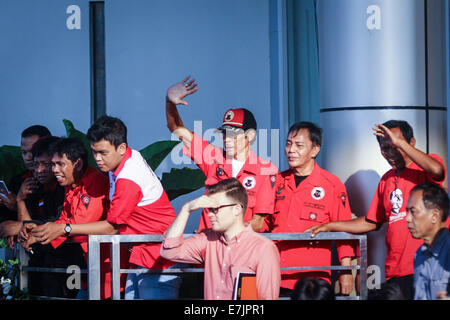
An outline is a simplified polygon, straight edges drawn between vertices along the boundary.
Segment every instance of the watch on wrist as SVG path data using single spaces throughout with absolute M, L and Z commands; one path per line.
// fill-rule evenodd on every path
M 64 229 L 66 238 L 67 237 L 69 237 L 72 230 L 71 226 L 69 225 L 71 224 L 66 224 L 65 228 Z

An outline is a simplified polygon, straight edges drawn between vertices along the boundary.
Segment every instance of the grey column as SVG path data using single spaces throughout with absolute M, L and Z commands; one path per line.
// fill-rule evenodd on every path
M 391 168 L 381 155 L 378 144 L 371 129 L 374 125 L 391 119 L 406 120 L 412 125 L 419 150 L 439 154 L 447 164 L 446 122 L 445 29 L 445 5 L 443 0 L 425 1 L 421 0 L 318 0 L 317 12 L 318 16 L 321 122 L 324 132 L 324 141 L 322 151 L 323 167 L 336 175 L 346 184 L 352 211 L 358 216 L 366 215 L 380 177 Z M 384 282 L 384 263 L 386 252 L 384 240 L 384 228 L 380 231 L 369 235 L 369 264 L 380 265 Z

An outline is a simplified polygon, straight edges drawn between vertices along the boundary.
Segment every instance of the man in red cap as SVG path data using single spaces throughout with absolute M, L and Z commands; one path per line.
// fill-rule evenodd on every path
M 245 188 L 249 196 L 248 207 L 244 216 L 244 222 L 251 224 L 253 229 L 258 232 L 263 229 L 265 216 L 273 213 L 274 203 L 274 188 L 277 169 L 272 163 L 264 161 L 251 151 L 250 143 L 256 138 L 257 125 L 253 115 L 249 110 L 242 108 L 230 109 L 226 111 L 222 124 L 218 129 L 223 135 L 224 149 L 215 147 L 185 127 L 182 121 L 176 106 L 180 104 L 189 105 L 183 98 L 194 93 L 198 90 L 196 81 L 187 77 L 181 82 L 176 83 L 168 89 L 166 99 L 166 117 L 169 130 L 180 138 L 183 143 L 183 153 L 188 156 L 196 163 L 206 176 L 205 186 L 209 186 L 226 179 L 234 177 L 238 179 Z M 207 214 L 203 209 L 198 230 L 212 227 Z

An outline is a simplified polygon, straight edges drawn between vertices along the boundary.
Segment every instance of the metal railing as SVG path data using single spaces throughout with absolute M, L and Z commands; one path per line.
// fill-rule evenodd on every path
M 120 274 L 127 273 L 168 273 L 172 274 L 183 273 L 193 273 L 204 272 L 204 269 L 198 268 L 186 268 L 154 269 L 120 269 L 120 247 L 121 243 L 151 242 L 161 243 L 163 239 L 162 235 L 89 235 L 88 260 L 88 272 L 89 278 L 88 282 L 89 300 L 100 300 L 100 243 L 111 243 L 111 298 L 114 300 L 120 300 Z M 293 240 L 310 241 L 337 240 L 358 240 L 360 249 L 360 265 L 344 266 L 284 267 L 280 270 L 306 270 L 310 271 L 323 270 L 360 270 L 360 297 L 344 297 L 347 299 L 357 299 L 366 300 L 368 292 L 367 287 L 367 239 L 366 235 L 357 235 L 341 232 L 327 232 L 318 234 L 313 238 L 310 237 L 311 233 L 264 233 L 261 234 L 274 241 L 284 240 L 289 241 Z M 194 234 L 185 234 L 185 239 L 196 235 Z
M 79 273 L 88 274 L 88 292 L 89 300 L 100 300 L 101 295 L 100 270 L 100 243 L 111 243 L 111 299 L 116 300 L 120 300 L 120 274 L 135 273 L 183 274 L 184 273 L 201 273 L 205 270 L 201 268 L 181 268 L 159 269 L 122 269 L 120 266 L 120 249 L 121 243 L 134 243 L 151 242 L 160 243 L 163 239 L 162 235 L 90 235 L 88 242 L 88 269 L 81 269 Z M 367 239 L 366 235 L 357 235 L 341 232 L 326 232 L 317 234 L 314 238 L 310 238 L 311 233 L 261 233 L 266 237 L 274 241 L 278 241 L 282 240 L 289 241 L 294 240 L 307 241 L 354 240 L 359 242 L 360 252 L 360 260 L 359 265 L 345 266 L 314 266 L 282 267 L 281 271 L 292 270 L 304 270 L 308 271 L 327 270 L 360 270 L 360 295 L 355 297 L 338 297 L 341 299 L 357 299 L 366 300 L 368 295 L 367 280 L 367 269 L 368 265 L 367 254 Z M 65 268 L 32 267 L 28 266 L 29 257 L 25 250 L 19 245 L 15 249 L 19 254 L 20 265 L 19 284 L 21 289 L 27 287 L 28 279 L 28 272 L 44 272 L 67 273 Z M 196 236 L 196 234 L 184 234 L 185 238 Z M 38 297 L 39 298 L 59 299 L 60 298 Z

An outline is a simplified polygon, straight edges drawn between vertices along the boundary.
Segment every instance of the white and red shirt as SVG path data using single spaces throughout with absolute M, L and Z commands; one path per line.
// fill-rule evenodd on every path
M 385 272 L 386 280 L 395 277 L 400 277 L 413 274 L 413 266 L 414 256 L 419 247 L 423 244 L 423 239 L 414 239 L 411 235 L 407 227 L 407 223 L 405 220 L 407 215 L 406 208 L 410 192 L 416 185 L 424 183 L 428 181 L 441 185 L 443 181 L 436 181 L 421 168 L 413 162 L 398 175 L 396 174 L 396 170 L 392 169 L 384 174 L 379 183 L 367 215 L 366 219 L 380 224 L 384 223 L 388 223 L 386 237 L 387 255 L 385 265 Z M 443 164 L 442 158 L 434 154 L 428 155 Z
M 139 152 L 128 147 L 121 163 L 114 172 L 109 172 L 110 184 L 110 208 L 107 215 L 107 220 L 111 223 L 120 225 L 120 234 L 163 234 L 174 220 L 176 216 L 175 212 L 158 178 Z M 157 269 L 166 268 L 173 264 L 160 256 L 161 243 L 146 243 L 133 246 L 129 262 L 143 267 Z

